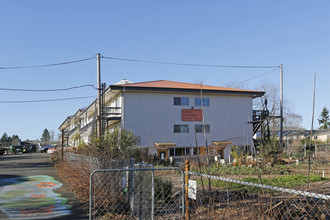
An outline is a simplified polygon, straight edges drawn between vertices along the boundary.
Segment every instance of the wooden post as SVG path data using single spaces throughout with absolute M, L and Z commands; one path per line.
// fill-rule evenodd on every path
M 309 150 L 308 161 L 308 173 L 307 178 L 308 188 L 310 188 L 310 159 L 311 153 Z
M 63 164 L 64 154 L 64 149 L 63 151 L 64 143 L 64 131 L 62 128 L 61 133 L 62 133 L 62 137 L 61 152 L 61 161 Z
M 101 82 L 100 59 L 100 54 L 97 54 L 97 75 L 98 97 L 98 116 L 97 120 L 98 136 L 99 137 L 101 138 L 102 134 L 101 126 L 102 118 L 101 119 L 102 115 L 101 116 L 102 109 L 100 109 L 104 106 L 102 106 L 101 97 L 101 89 L 102 91 L 101 85 L 102 87 Z
M 186 220 L 189 220 L 190 219 L 189 208 L 188 190 L 188 188 L 189 175 L 186 173 L 185 174 L 185 199 L 186 207 L 185 214 Z M 186 160 L 185 163 L 185 171 L 187 172 L 191 170 L 190 169 L 189 160 Z
M 283 64 L 281 64 L 280 67 L 280 148 L 283 149 Z

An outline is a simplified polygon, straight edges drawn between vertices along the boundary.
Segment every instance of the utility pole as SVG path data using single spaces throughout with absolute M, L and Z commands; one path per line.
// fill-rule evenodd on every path
M 64 129 L 61 129 L 62 136 L 61 141 L 61 161 L 63 164 L 64 154 Z
M 312 146 L 313 141 L 312 137 L 313 139 L 313 129 L 314 117 L 315 101 L 315 94 L 316 78 L 316 73 L 314 73 L 314 81 L 313 96 L 313 105 L 312 116 L 311 129 L 310 144 Z
M 100 63 L 100 55 L 98 52 L 97 57 L 97 76 L 98 96 L 98 115 L 97 119 L 98 127 L 98 135 L 100 138 L 102 134 L 101 127 L 101 107 L 102 109 L 101 100 L 101 80 Z
M 281 64 L 280 67 L 280 146 L 282 150 L 283 147 L 283 64 Z

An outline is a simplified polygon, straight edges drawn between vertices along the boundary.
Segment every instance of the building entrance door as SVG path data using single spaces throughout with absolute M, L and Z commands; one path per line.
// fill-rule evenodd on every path
M 167 150 L 158 150 L 158 156 L 159 156 L 161 160 L 167 160 L 168 158 L 168 154 Z

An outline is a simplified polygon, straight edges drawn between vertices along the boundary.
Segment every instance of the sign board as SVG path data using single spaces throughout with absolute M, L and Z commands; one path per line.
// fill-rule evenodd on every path
M 200 109 L 182 109 L 181 112 L 181 120 L 184 121 L 202 121 L 203 119 L 202 114 L 202 110 Z
M 197 196 L 197 182 L 194 180 L 188 180 L 188 198 L 196 200 Z

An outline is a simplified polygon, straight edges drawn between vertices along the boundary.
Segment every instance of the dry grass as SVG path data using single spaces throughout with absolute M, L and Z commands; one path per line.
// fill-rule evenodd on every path
M 89 201 L 89 178 L 90 173 L 89 168 L 86 164 L 76 164 L 68 163 L 65 159 L 61 164 L 61 162 L 56 164 L 55 167 L 56 168 L 58 173 L 61 177 L 68 185 L 69 190 L 74 192 L 74 193 L 80 201 L 87 204 Z
M 121 176 L 116 175 L 112 176 L 107 175 L 103 173 L 99 173 L 98 175 L 94 175 L 94 182 L 96 188 L 94 190 L 94 197 L 95 201 L 94 205 L 95 213 L 98 218 L 96 219 L 127 219 L 124 214 L 116 213 L 116 206 L 117 206 L 123 203 L 122 198 L 120 198 L 120 190 L 116 191 L 111 191 L 111 184 L 116 184 L 120 186 Z M 61 177 L 68 185 L 67 190 L 74 192 L 75 196 L 84 204 L 84 208 L 87 210 L 89 209 L 90 191 L 90 175 L 92 171 L 90 164 L 84 160 L 72 162 L 65 161 L 59 162 L 55 166 L 58 173 Z

